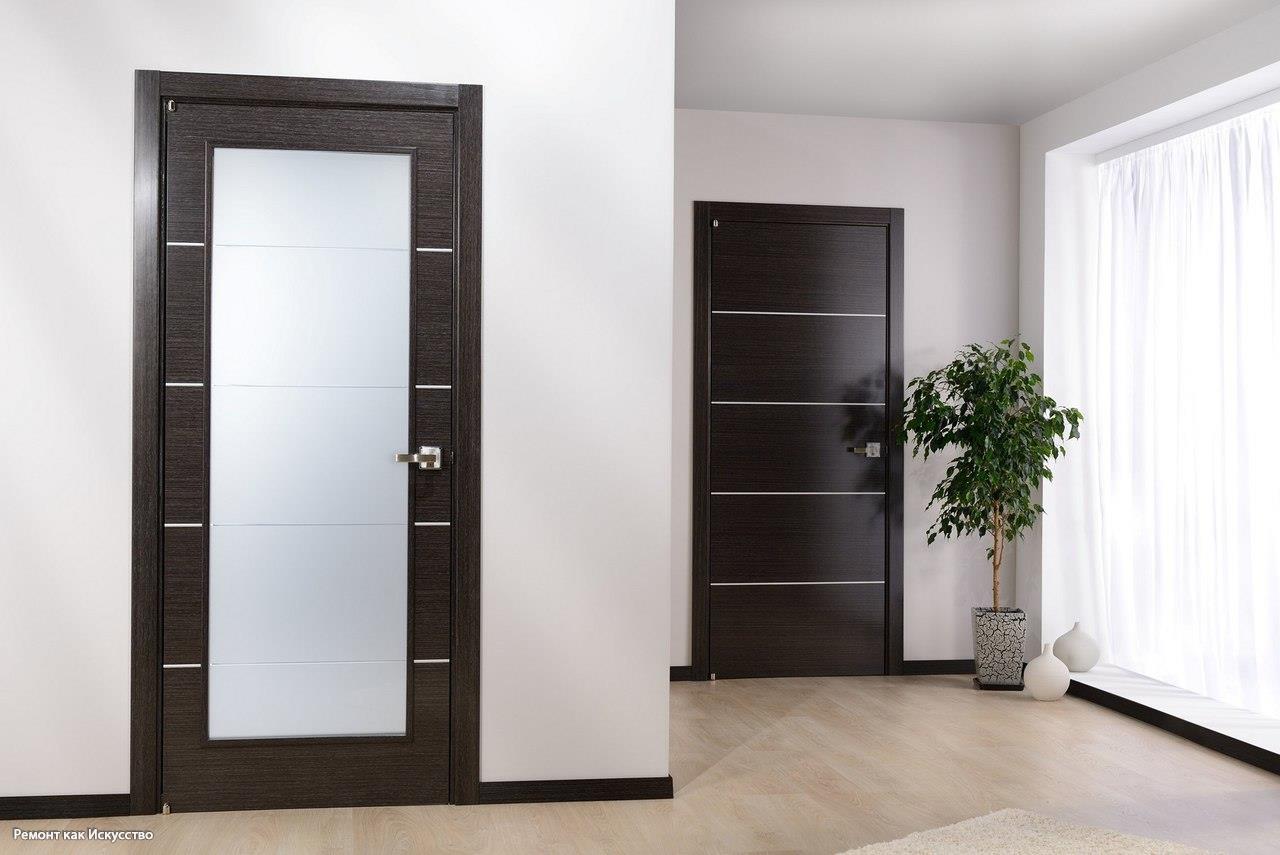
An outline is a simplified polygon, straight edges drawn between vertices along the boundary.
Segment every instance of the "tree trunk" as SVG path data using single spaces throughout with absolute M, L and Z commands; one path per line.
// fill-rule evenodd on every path
M 1000 573 L 1003 556 L 1004 541 L 1003 534 L 1003 519 L 998 504 L 993 510 L 992 528 L 993 532 L 993 552 L 992 556 L 993 572 L 993 611 L 998 612 L 1000 607 Z

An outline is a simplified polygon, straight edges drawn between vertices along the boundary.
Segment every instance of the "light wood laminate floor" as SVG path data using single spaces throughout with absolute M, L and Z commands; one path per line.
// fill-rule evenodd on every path
M 1044 704 L 1023 693 L 979 693 L 962 677 L 867 677 L 673 683 L 671 764 L 677 790 L 674 801 L 524 805 L 403 807 L 204 814 L 15 823 L 23 828 L 146 828 L 156 832 L 151 843 L 76 845 L 12 841 L 12 823 L 1 823 L 0 851 L 53 853 L 58 851 L 271 853 L 484 852 L 504 853 L 835 852 L 1009 807 L 1027 808 L 1076 823 L 1102 826 L 1227 852 L 1276 852 L 1280 847 L 1280 778 L 1076 698 Z

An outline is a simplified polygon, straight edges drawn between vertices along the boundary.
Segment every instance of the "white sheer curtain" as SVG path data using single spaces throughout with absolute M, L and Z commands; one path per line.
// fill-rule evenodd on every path
M 1084 409 L 1086 419 L 1085 488 L 1087 564 L 1105 652 L 1114 664 L 1238 706 L 1280 717 L 1280 389 L 1280 109 L 1270 108 L 1099 165 L 1098 267 L 1094 293 L 1088 294 L 1083 346 L 1093 348 Z

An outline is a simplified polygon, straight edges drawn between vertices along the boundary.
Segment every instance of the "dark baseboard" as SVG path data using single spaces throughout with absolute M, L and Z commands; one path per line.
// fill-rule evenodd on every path
M 479 801 L 484 804 L 550 802 L 673 799 L 673 783 L 670 775 L 664 777 L 550 780 L 503 782 L 480 782 Z
M 975 673 L 974 659 L 955 659 L 953 660 L 904 660 L 902 673 L 906 675 L 934 675 L 971 674 Z
M 1083 683 L 1072 680 L 1069 686 L 1068 693 L 1149 724 L 1205 747 L 1275 774 L 1280 774 L 1280 755 L 1140 703 Z
M 673 798 L 673 783 L 670 776 L 650 778 L 579 779 L 507 782 L 481 782 L 479 802 L 487 804 L 510 803 L 668 799 Z M 10 797 L 0 797 L 0 820 L 89 818 L 130 815 L 130 797 L 128 793 L 116 794 Z
M 56 819 L 71 818 L 91 818 L 130 815 L 130 795 L 126 793 L 114 794 L 63 795 L 47 796 L 0 797 L 0 820 Z
M 970 659 L 957 659 L 953 660 L 906 660 L 902 662 L 901 675 L 932 675 L 971 674 L 975 673 L 974 661 Z M 674 682 L 683 681 L 694 681 L 699 679 L 695 676 L 693 666 L 670 666 L 670 680 Z

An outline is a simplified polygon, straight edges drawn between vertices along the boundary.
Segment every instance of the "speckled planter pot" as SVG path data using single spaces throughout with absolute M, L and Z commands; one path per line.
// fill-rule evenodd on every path
M 975 668 L 978 682 L 983 687 L 1017 688 L 1022 686 L 1024 648 L 1026 636 L 1026 613 L 1020 609 L 1002 609 L 998 612 L 986 607 L 973 607 L 972 612 Z

